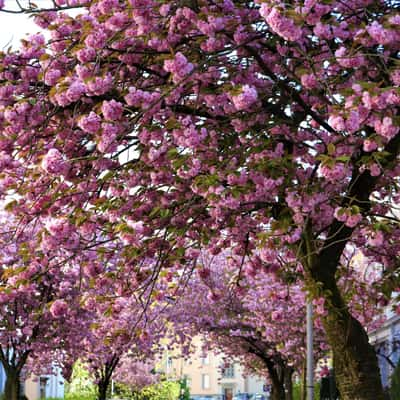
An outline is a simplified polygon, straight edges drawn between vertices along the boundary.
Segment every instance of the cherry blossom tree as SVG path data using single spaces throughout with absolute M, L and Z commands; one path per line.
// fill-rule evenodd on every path
M 148 360 L 144 362 L 142 361 L 136 361 L 133 357 L 125 356 L 121 361 L 121 363 L 115 373 L 115 378 L 118 382 L 122 382 L 137 392 L 150 385 L 154 384 L 158 382 L 160 377 L 154 372 L 155 363 Z
M 0 254 L 1 276 L 0 285 L 0 361 L 6 372 L 5 397 L 10 400 L 18 400 L 20 391 L 20 380 L 31 373 L 54 373 L 54 367 L 66 367 L 66 352 L 73 355 L 74 349 L 72 338 L 79 338 L 82 327 L 83 313 L 79 306 L 79 291 L 76 285 L 78 275 L 74 265 L 60 265 L 56 257 L 50 258 L 36 248 L 37 227 L 20 228 L 9 214 L 1 213 Z
M 249 371 L 266 377 L 271 382 L 272 390 L 271 395 L 272 399 L 292 400 L 292 376 L 295 371 L 301 376 L 305 371 L 305 343 L 306 295 L 300 279 L 301 273 L 287 275 L 255 270 L 251 259 L 244 259 L 227 251 L 215 257 L 202 251 L 198 259 L 197 275 L 190 280 L 183 293 L 175 299 L 176 305 L 170 309 L 167 318 L 175 327 L 172 337 L 177 334 L 183 343 L 190 342 L 192 337 L 199 334 L 204 335 L 205 348 L 222 350 L 227 359 L 238 359 Z M 384 308 L 377 309 L 377 304 L 384 300 L 383 294 L 373 288 L 373 283 L 377 278 L 376 274 L 365 275 L 365 264 L 357 258 L 358 254 L 347 253 L 347 264 L 341 266 L 342 276 L 339 286 L 342 294 L 347 300 L 351 311 L 369 332 L 379 328 L 385 320 Z M 324 297 L 313 300 L 315 311 L 315 361 L 328 355 L 329 349 L 323 329 L 322 319 L 327 314 Z M 190 347 L 183 347 L 183 354 L 190 354 Z M 236 270 L 241 270 L 241 274 L 238 278 Z
M 107 278 L 111 272 L 106 269 L 103 273 L 97 274 L 95 287 L 89 288 L 84 295 L 84 308 L 88 311 L 90 325 L 82 339 L 76 346 L 80 349 L 79 359 L 86 365 L 97 386 L 97 392 L 98 400 L 105 400 L 109 386 L 113 377 L 127 383 L 130 379 L 132 384 L 134 371 L 139 370 L 137 384 L 140 384 L 139 376 L 148 376 L 145 372 L 146 366 L 150 365 L 160 347 L 160 341 L 164 337 L 166 329 L 165 321 L 160 314 L 165 308 L 149 302 L 149 298 L 143 293 L 121 293 L 121 285 L 115 285 L 113 280 Z
M 400 233 L 397 216 L 400 137 L 398 120 L 400 72 L 398 68 L 400 16 L 395 2 L 376 0 L 329 1 L 323 4 L 307 0 L 303 2 L 207 0 L 157 2 L 152 0 L 55 0 L 55 8 L 36 14 L 36 22 L 51 35 L 50 41 L 38 33 L 25 40 L 18 51 L 1 54 L 0 138 L 3 196 L 15 194 L 13 211 L 26 221 L 51 213 L 54 218 L 68 221 L 68 229 L 57 230 L 58 239 L 66 245 L 69 237 L 79 239 L 95 231 L 122 246 L 125 270 L 130 271 L 143 258 L 155 259 L 153 278 L 164 272 L 171 275 L 197 257 L 199 249 L 205 246 L 214 254 L 231 247 L 239 257 L 254 254 L 255 270 L 300 271 L 308 291 L 315 300 L 323 299 L 326 315 L 321 318 L 332 350 L 342 398 L 383 399 L 376 356 L 362 323 L 350 312 L 349 304 L 339 289 L 344 253 L 356 246 L 368 259 L 368 264 L 381 266 L 381 283 L 388 297 L 399 288 L 398 247 Z M 83 5 L 81 14 L 74 17 L 56 8 Z
M 305 293 L 301 286 L 278 277 L 274 274 L 263 272 L 254 275 L 251 263 L 245 262 L 243 268 L 243 275 L 238 282 L 236 271 L 243 258 L 226 253 L 213 257 L 202 252 L 197 276 L 191 279 L 182 295 L 176 299 L 176 305 L 170 311 L 173 315 L 168 318 L 174 325 L 176 333 L 184 334 L 188 340 L 199 334 L 204 335 L 204 347 L 215 350 L 219 348 L 229 358 L 237 359 L 251 372 L 267 377 L 272 386 L 271 399 L 276 400 L 292 400 L 292 375 L 296 371 L 300 374 L 304 366 L 305 348 Z M 316 333 L 316 359 L 325 354 L 327 350 L 320 322 L 317 318 Z M 320 316 L 325 313 L 324 306 L 318 305 L 317 310 Z

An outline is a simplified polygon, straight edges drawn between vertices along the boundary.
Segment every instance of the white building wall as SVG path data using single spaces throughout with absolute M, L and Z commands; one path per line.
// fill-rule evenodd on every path
M 50 375 L 46 376 L 48 379 L 46 384 L 45 391 L 46 398 L 51 397 L 60 398 L 64 398 L 64 380 L 61 374 L 61 370 L 57 370 L 57 375 Z M 35 377 L 31 377 L 24 382 L 23 386 L 26 397 L 30 400 L 40 400 L 40 383 L 39 378 Z M 4 369 L 0 363 L 0 393 L 4 392 L 6 377 Z
M 254 376 L 248 376 L 247 379 L 247 392 L 253 394 L 261 394 L 265 393 L 264 390 L 266 382 L 265 378 Z
M 388 319 L 379 329 L 369 334 L 371 344 L 377 349 L 382 345 L 381 351 L 387 355 L 396 366 L 400 359 L 400 352 L 398 348 L 398 343 L 400 339 L 400 316 L 395 314 L 389 306 L 386 310 L 386 315 Z M 381 376 L 382 383 L 384 387 L 389 387 L 391 376 L 393 372 L 393 368 L 384 357 L 378 355 L 378 360 Z
M 57 371 L 57 375 L 50 375 L 48 376 L 49 380 L 47 381 L 46 388 L 46 397 L 53 397 L 64 398 L 64 380 L 61 374 L 61 370 L 59 368 Z

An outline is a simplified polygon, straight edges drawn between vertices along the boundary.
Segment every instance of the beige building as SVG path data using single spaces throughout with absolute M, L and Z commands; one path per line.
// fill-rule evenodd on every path
M 49 398 L 64 398 L 64 381 L 61 375 L 61 371 L 58 371 L 58 375 L 44 375 L 37 378 L 30 378 L 25 381 L 22 386 L 22 391 L 29 400 L 39 400 Z M 0 395 L 4 388 L 6 378 L 5 375 L 4 370 L 0 365 Z
M 39 400 L 49 398 L 64 398 L 64 380 L 60 373 L 57 375 L 41 376 L 38 378 L 30 378 L 26 380 L 24 384 L 25 394 L 28 400 Z
M 220 353 L 210 352 L 204 353 L 202 349 L 200 337 L 193 341 L 195 350 L 189 359 L 183 359 L 172 352 L 166 353 L 162 362 L 162 369 L 166 374 L 169 379 L 179 379 L 186 378 L 192 398 L 201 397 L 207 397 L 217 399 L 231 400 L 236 395 L 242 393 L 257 394 L 265 394 L 265 379 L 258 377 L 244 375 L 242 366 L 234 360 L 227 361 L 226 356 Z

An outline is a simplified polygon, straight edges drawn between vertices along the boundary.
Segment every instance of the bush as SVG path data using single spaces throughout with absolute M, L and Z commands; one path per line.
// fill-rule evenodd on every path
M 293 400 L 302 400 L 302 384 L 300 383 L 297 383 L 293 384 Z M 314 398 L 315 400 L 319 400 L 320 398 L 319 393 L 320 395 L 320 382 L 315 382 L 314 394 Z
M 69 393 L 65 394 L 64 400 L 96 400 L 96 395 L 94 394 L 84 394 L 77 392 L 73 392 L 75 393 Z
M 80 399 L 85 400 L 95 398 L 96 392 L 97 387 L 93 383 L 90 375 L 84 364 L 80 362 L 74 364 L 71 381 L 65 385 L 66 393 L 65 399 L 73 399 L 71 400 Z M 78 395 L 82 397 L 67 397 L 70 395 Z
M 180 384 L 177 382 L 165 381 L 160 383 L 149 386 L 145 388 L 139 393 L 135 395 L 134 399 L 141 400 L 177 400 L 179 396 Z

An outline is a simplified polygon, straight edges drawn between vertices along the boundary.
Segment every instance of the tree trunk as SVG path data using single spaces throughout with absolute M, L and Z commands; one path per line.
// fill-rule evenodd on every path
M 342 311 L 341 315 L 329 315 L 325 327 L 327 333 L 328 339 L 332 346 L 335 369 L 335 372 L 342 400 L 383 400 L 384 396 L 376 354 L 373 348 L 369 343 L 368 337 L 360 323 L 348 312 Z
M 272 380 L 271 391 L 271 395 L 270 399 L 273 400 L 286 400 L 285 395 L 285 389 L 283 385 L 278 382 L 273 382 Z
M 97 387 L 98 391 L 98 400 L 106 400 L 107 398 L 107 390 L 110 383 L 110 380 L 108 379 L 103 379 L 98 383 Z
M 264 361 L 268 370 L 271 383 L 271 400 L 286 400 L 285 396 L 284 375 L 285 368 L 285 364 L 282 359 L 277 360 L 277 359 L 273 360 L 269 357 L 265 357 Z
M 337 381 L 342 400 L 384 400 L 384 395 L 377 358 L 375 351 L 369 343 L 369 338 L 361 324 L 350 313 L 336 284 L 335 277 L 320 268 L 312 271 L 314 288 L 314 293 L 320 293 L 325 299 L 325 308 L 328 315 L 322 320 L 332 352 Z
M 7 368 L 6 371 L 6 378 L 4 395 L 6 400 L 18 400 L 20 395 L 20 374 L 15 369 L 11 368 Z
M 285 400 L 293 400 L 293 387 L 292 383 L 293 369 L 289 367 L 288 367 L 284 369 L 284 378 L 285 396 Z

